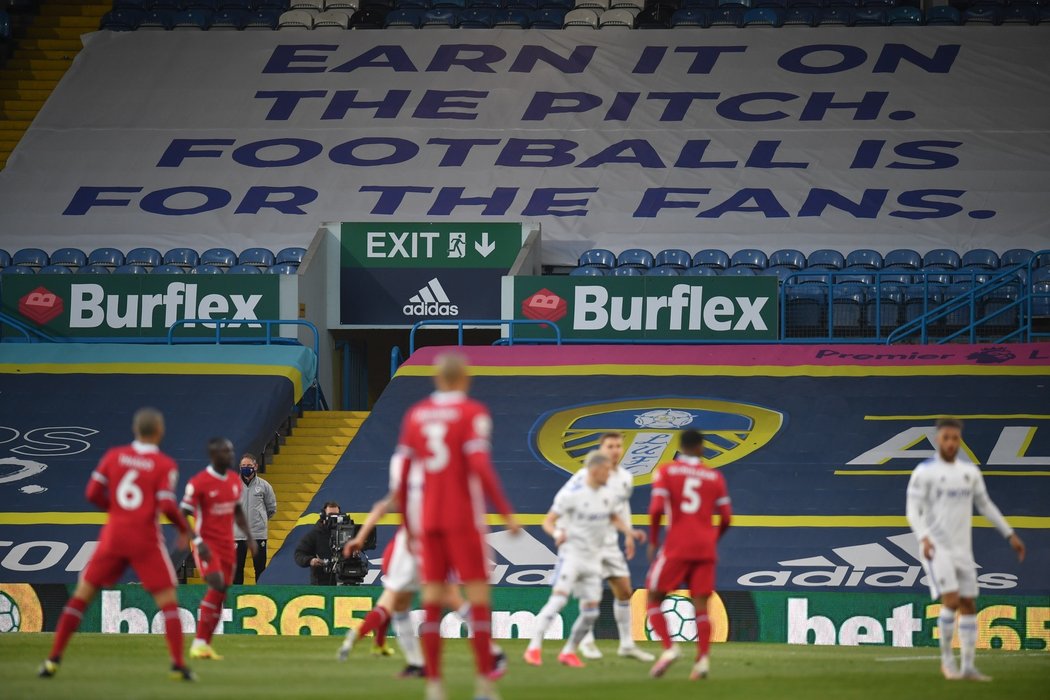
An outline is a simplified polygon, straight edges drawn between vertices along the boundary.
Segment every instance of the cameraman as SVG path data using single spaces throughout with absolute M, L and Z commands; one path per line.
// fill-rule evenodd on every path
M 339 516 L 342 512 L 338 503 L 330 501 L 325 503 L 320 518 L 314 526 L 300 541 L 294 553 L 294 558 L 297 565 L 304 568 L 310 568 L 310 584 L 315 585 L 322 585 L 333 586 L 337 584 L 335 573 L 323 566 L 326 560 L 331 561 L 340 555 L 331 548 L 331 529 L 329 525 L 329 516 Z

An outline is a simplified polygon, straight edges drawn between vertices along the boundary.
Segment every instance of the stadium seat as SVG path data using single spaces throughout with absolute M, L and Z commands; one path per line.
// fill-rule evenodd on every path
M 785 266 L 797 270 L 805 268 L 807 264 L 806 257 L 801 251 L 790 249 L 782 249 L 776 251 L 769 256 L 768 262 L 768 266 Z
M 424 10 L 420 9 L 395 9 L 386 15 L 384 22 L 385 28 L 393 28 L 418 29 L 422 23 Z
M 375 8 L 366 8 L 354 13 L 351 19 L 349 28 L 358 30 L 369 29 L 378 29 L 383 27 L 384 22 L 387 11 Z
M 865 310 L 865 324 L 872 334 L 886 335 L 900 324 L 901 311 L 904 297 L 901 286 L 893 285 L 883 285 L 868 294 Z
M 228 30 L 243 30 L 249 21 L 250 13 L 242 10 L 229 9 L 219 11 L 213 15 L 209 31 Z
M 683 271 L 683 274 L 687 276 L 716 276 L 718 273 L 718 269 L 710 267 L 697 266 L 695 267 L 691 267 Z
M 136 9 L 114 9 L 103 16 L 98 27 L 102 30 L 113 31 L 132 31 L 138 28 L 146 13 L 142 10 Z
M 264 268 L 259 266 L 243 264 L 241 264 L 230 267 L 226 274 L 261 274 Z
M 699 27 L 706 28 L 710 27 L 711 22 L 710 13 L 707 9 L 693 7 L 676 10 L 672 15 L 669 23 L 671 28 L 684 27 Z
M 1000 263 L 1002 267 L 1017 265 L 1026 265 L 1034 255 L 1034 251 L 1027 249 L 1010 249 L 1003 253 L 1000 259 Z
M 288 10 L 293 11 L 300 10 L 308 12 L 312 14 L 317 14 L 323 12 L 325 8 L 325 4 L 324 0 L 290 0 L 288 6 Z
M 859 266 L 849 266 L 838 272 L 831 275 L 833 281 L 836 286 L 846 284 L 875 285 L 875 271 L 870 268 L 857 265 Z
M 669 265 L 660 265 L 649 269 L 644 273 L 648 276 L 679 276 L 681 272 L 680 268 Z
M 112 6 L 114 11 L 127 10 L 143 12 L 144 13 L 150 9 L 150 0 L 114 0 Z
M 177 12 L 181 9 L 179 0 L 148 0 L 147 5 L 147 9 L 154 12 L 160 12 L 173 13 Z
M 964 24 L 984 24 L 1001 25 L 1003 18 L 1001 8 L 985 5 L 987 6 L 972 6 L 966 9 L 962 14 Z
M 249 15 L 244 28 L 246 30 L 273 30 L 277 28 L 279 17 L 279 11 L 271 9 L 259 9 Z
M 151 268 L 163 264 L 163 257 L 159 251 L 152 248 L 141 247 L 130 250 L 125 257 L 125 265 L 131 265 L 142 266 L 147 268 Z
M 845 266 L 845 260 L 843 255 L 837 251 L 826 249 L 821 249 L 813 252 L 808 256 L 808 261 L 807 268 L 817 268 L 840 269 Z
M 923 15 L 920 9 L 913 7 L 891 7 L 887 12 L 887 23 L 892 26 L 918 26 L 923 24 Z
M 211 11 L 195 10 L 187 10 L 176 13 L 173 18 L 173 24 L 172 29 L 177 30 L 206 30 L 210 26 L 211 16 Z
M 719 276 L 753 276 L 757 273 L 755 269 L 748 265 L 734 265 L 718 272 Z
M 606 249 L 592 249 L 584 252 L 579 258 L 578 263 L 581 266 L 588 265 L 606 268 L 611 268 L 616 266 L 616 256 L 610 251 Z
M 917 285 L 925 280 L 928 284 L 935 285 L 946 285 L 951 283 L 951 270 L 941 267 L 933 267 L 929 268 L 925 268 L 914 275 L 914 280 Z
M 181 274 L 186 273 L 189 268 L 173 264 L 165 264 L 153 268 L 150 274 Z
M 133 264 L 125 264 L 114 269 L 112 274 L 148 274 L 148 270 L 144 266 Z
M 94 250 L 88 255 L 87 262 L 88 265 L 100 265 L 111 269 L 119 266 L 125 264 L 125 257 L 120 250 L 113 248 L 99 248 Z
M 189 274 L 224 274 L 224 269 L 218 266 L 210 264 L 204 264 L 202 263 L 189 270 Z
M 269 249 L 263 248 L 250 248 L 244 250 L 238 257 L 237 263 L 242 266 L 246 265 L 266 268 L 275 264 L 275 256 Z
M 631 10 L 625 9 L 616 9 L 614 10 L 608 10 L 602 13 L 599 18 L 599 26 L 601 29 L 612 28 L 617 28 L 634 29 L 635 15 Z
M 936 6 L 928 9 L 926 13 L 926 25 L 963 25 L 962 16 L 958 9 L 948 6 Z
M 257 0 L 255 6 L 257 10 L 275 11 L 279 14 L 289 8 L 289 0 Z
M 425 11 L 419 28 L 456 28 L 458 25 L 458 15 L 457 10 L 438 8 Z
M 654 259 L 654 266 L 671 266 L 680 269 L 687 269 L 691 264 L 691 257 L 687 251 L 679 249 L 666 249 L 658 252 Z
M 566 12 L 565 10 L 556 8 L 542 8 L 532 17 L 531 28 L 536 29 L 561 29 L 563 25 Z
M 884 262 L 882 255 L 874 250 L 866 249 L 854 250 L 846 257 L 845 261 L 846 267 L 863 267 L 875 270 L 882 269 Z
M 0 249 L 0 269 L 4 268 L 12 264 L 11 256 L 6 250 Z
M 813 268 L 812 266 L 798 273 L 792 279 L 792 283 L 801 285 L 808 284 L 819 285 L 826 288 L 832 281 L 832 274 L 828 272 L 821 272 L 826 268 Z
M 36 274 L 36 269 L 28 266 L 11 264 L 0 269 L 0 274 Z
M 255 6 L 254 0 L 219 0 L 216 5 L 216 10 L 220 12 L 225 11 L 239 11 L 247 13 L 251 12 Z
M 460 28 L 467 29 L 489 29 L 495 27 L 496 14 L 496 10 L 489 8 L 474 7 L 476 8 L 469 8 L 460 13 L 459 24 Z
M 1050 266 L 1050 253 L 1044 253 L 1036 256 L 1033 264 L 1033 268 L 1040 268 Z
M 665 29 L 670 27 L 670 20 L 674 13 L 674 9 L 665 5 L 653 5 L 648 7 L 635 18 L 635 27 L 638 29 Z
M 313 15 L 309 12 L 302 10 L 290 10 L 281 14 L 278 21 L 278 29 L 282 30 L 289 29 L 313 29 Z
M 73 270 L 70 266 L 53 264 L 44 267 L 39 270 L 37 274 L 72 274 Z
M 790 285 L 785 287 L 784 297 L 785 301 L 785 327 L 784 332 L 786 337 L 805 337 L 826 333 L 825 322 L 827 300 L 824 288 L 814 285 Z
M 469 9 L 478 8 L 499 10 L 503 9 L 503 4 L 502 0 L 466 0 L 466 8 Z
M 901 267 L 892 269 L 884 268 L 881 273 L 876 278 L 876 285 L 904 286 L 909 285 L 914 283 L 914 278 L 910 269 Z
M 909 322 L 924 314 L 924 300 L 927 310 L 932 310 L 942 302 L 943 298 L 942 285 L 932 285 L 928 290 L 922 285 L 917 284 L 904 288 L 904 322 Z
M 495 27 L 499 28 L 510 29 L 515 28 L 526 29 L 531 26 L 532 20 L 529 11 L 520 9 L 506 9 L 497 11 L 495 18 Z
M 537 0 L 508 0 L 505 7 L 509 10 L 519 10 L 527 12 L 535 12 L 540 10 L 542 4 Z
M 350 15 L 348 12 L 341 10 L 326 10 L 325 12 L 319 13 L 314 17 L 314 29 L 333 29 L 344 30 L 349 27 Z
M 360 9 L 361 4 L 360 0 L 331 0 L 330 2 L 326 2 L 325 6 L 326 10 L 341 10 L 352 16 L 354 12 Z
M 280 263 L 282 264 L 277 264 L 267 269 L 266 273 L 270 274 L 291 275 L 298 275 L 298 266 L 290 263 Z
M 107 266 L 99 264 L 89 264 L 89 265 L 82 267 L 77 270 L 77 274 L 111 274 L 111 268 Z
M 741 27 L 743 22 L 744 15 L 746 11 L 742 8 L 738 7 L 721 7 L 710 12 L 711 20 L 711 27 Z
M 970 265 L 961 267 L 950 276 L 951 283 L 983 284 L 989 281 L 995 272 L 979 265 Z
M 743 249 L 734 253 L 730 260 L 730 266 L 736 266 L 741 265 L 757 269 L 763 269 L 768 266 L 768 258 L 764 252 L 756 249 Z
M 944 326 L 949 330 L 957 330 L 970 324 L 972 319 L 970 305 L 961 302 L 958 306 L 950 311 L 943 319 Z M 944 288 L 943 297 L 943 302 L 947 303 L 954 300 L 966 298 L 973 287 L 968 283 L 964 284 L 952 284 Z
M 199 262 L 199 256 L 195 250 L 188 248 L 174 248 L 165 253 L 163 260 L 163 265 L 175 265 L 185 269 L 195 267 Z
M 928 252 L 923 258 L 923 264 L 924 268 L 938 267 L 946 269 L 957 269 L 961 264 L 961 259 L 958 253 L 952 250 L 944 249 L 936 249 Z
M 50 264 L 49 255 L 44 251 L 37 248 L 27 248 L 16 251 L 12 257 L 10 264 L 14 266 L 20 266 L 32 268 L 35 271 Z
M 218 10 L 218 0 L 181 0 L 181 8 L 184 10 L 204 10 L 213 13 Z
M 216 266 L 222 268 L 227 268 L 238 263 L 237 255 L 232 250 L 224 248 L 211 248 L 201 253 L 199 260 L 200 265 L 207 265 Z
M 639 13 L 645 9 L 645 0 L 610 0 L 609 5 L 609 9 L 626 9 Z
M 289 247 L 280 250 L 276 253 L 275 260 L 275 264 L 282 264 L 286 263 L 298 266 L 304 258 L 307 252 L 307 248 L 297 247 Z
M 779 27 L 783 25 L 784 19 L 782 10 L 775 8 L 764 7 L 747 10 L 744 14 L 742 22 L 742 27 L 759 26 Z
M 700 251 L 693 256 L 692 266 L 696 266 L 709 267 L 719 269 L 723 269 L 727 267 L 731 264 L 729 255 L 724 251 L 715 249 L 706 249 Z
M 991 270 L 999 269 L 1000 263 L 1000 259 L 997 253 L 988 249 L 974 249 L 966 253 L 962 256 L 961 263 L 962 267 L 975 266 L 979 266 Z
M 609 273 L 613 276 L 638 276 L 642 275 L 642 269 L 636 267 L 624 266 L 615 268 Z
M 1033 284 L 1038 284 L 1046 282 L 1050 282 L 1050 267 L 1041 267 L 1043 268 L 1038 268 L 1033 272 L 1032 281 Z
M 149 11 L 140 22 L 137 28 L 138 31 L 151 30 L 170 30 L 173 25 L 173 14 L 167 11 Z
M 60 266 L 78 268 L 88 264 L 87 260 L 87 256 L 85 252 L 76 248 L 61 248 L 53 252 L 50 257 L 50 266 Z
M 781 284 L 785 283 L 789 277 L 797 272 L 797 268 L 786 265 L 772 265 L 758 272 L 758 275 L 763 276 L 776 276 Z
M 821 9 L 818 14 L 818 25 L 827 25 L 831 26 L 835 25 L 848 26 L 852 23 L 852 14 L 850 9 L 845 7 L 827 7 Z
M 817 8 L 813 7 L 791 7 L 785 12 L 783 26 L 816 26 L 817 22 Z
M 605 276 L 607 268 L 600 267 L 595 265 L 581 265 L 581 266 L 574 268 L 569 272 L 570 276 Z
M 648 251 L 641 249 L 629 249 L 620 253 L 617 259 L 617 266 L 626 266 L 647 269 L 653 267 L 654 263 L 653 255 Z
M 599 13 L 591 9 L 574 9 L 565 14 L 563 29 L 573 28 L 578 29 L 597 29 L 599 21 Z
M 1032 315 L 1038 318 L 1045 318 L 1050 317 L 1050 282 L 1041 282 L 1033 285 L 1032 292 L 1033 297 L 1031 301 Z M 5 270 L 0 270 L 1 274 Z
M 883 259 L 883 267 L 900 266 L 916 269 L 920 269 L 923 265 L 922 256 L 916 251 L 909 249 L 895 249 L 886 254 Z
M 884 9 L 871 7 L 853 9 L 851 12 L 851 26 L 884 26 L 888 24 L 887 14 Z
M 865 312 L 864 308 L 867 295 L 865 286 L 854 284 L 844 284 L 834 286 L 832 297 L 832 329 L 835 334 L 841 333 L 858 335 Z

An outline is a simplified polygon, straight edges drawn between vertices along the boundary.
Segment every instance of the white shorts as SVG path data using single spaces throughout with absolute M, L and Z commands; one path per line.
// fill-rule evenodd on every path
M 978 586 L 976 566 L 971 557 L 956 555 L 949 551 L 939 548 L 935 548 L 933 560 L 923 560 L 923 566 L 927 577 L 932 599 L 937 599 L 946 593 L 956 593 L 963 598 L 976 598 L 978 594 Z
M 383 585 L 385 589 L 394 592 L 415 592 L 420 590 L 420 559 L 408 546 L 406 533 L 402 527 L 397 533 L 384 565 Z
M 579 601 L 594 602 L 600 601 L 602 596 L 602 580 L 600 567 L 596 566 L 597 562 L 592 560 L 588 561 L 582 557 L 574 555 L 560 555 L 552 578 L 551 585 L 553 590 L 569 593 Z
M 601 579 L 606 580 L 612 578 L 630 578 L 630 572 L 626 558 L 618 543 L 612 546 L 603 548 L 601 554 Z

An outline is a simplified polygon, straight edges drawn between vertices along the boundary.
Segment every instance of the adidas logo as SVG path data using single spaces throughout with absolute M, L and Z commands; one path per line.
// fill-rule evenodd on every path
M 877 542 L 831 549 L 834 558 L 821 555 L 778 562 L 779 570 L 754 571 L 740 576 L 736 582 L 743 586 L 761 588 L 777 588 L 792 587 L 838 589 L 859 587 L 882 588 L 909 588 L 929 585 L 922 567 L 918 543 L 913 534 L 907 533 L 885 538 L 890 547 Z M 982 573 L 977 576 L 980 588 L 996 590 L 1017 588 L 1018 584 L 1017 576 L 1006 573 Z
M 458 306 L 452 303 L 442 286 L 438 278 L 433 278 L 428 283 L 409 299 L 409 303 L 402 308 L 405 316 L 459 316 Z

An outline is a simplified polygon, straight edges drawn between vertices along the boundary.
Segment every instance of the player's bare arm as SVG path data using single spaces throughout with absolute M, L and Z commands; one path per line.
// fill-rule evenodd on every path
M 206 563 L 211 562 L 211 553 L 210 549 L 201 537 L 198 535 L 192 539 L 192 543 L 201 559 Z M 182 514 L 187 520 L 194 515 L 193 510 L 183 505 L 181 509 Z
M 624 549 L 626 558 L 630 561 L 635 556 L 636 550 L 635 544 L 636 540 L 636 534 L 630 523 L 624 521 L 624 519 L 617 514 L 613 514 L 610 519 L 611 522 L 617 531 L 625 535 L 625 545 Z
M 542 528 L 548 535 L 552 537 L 555 543 L 556 547 L 561 547 L 565 542 L 567 538 L 566 533 L 561 529 L 557 527 L 557 522 L 559 515 L 556 511 L 552 509 L 547 514 L 542 524 Z
M 392 492 L 375 503 L 355 537 L 344 544 L 343 557 L 349 557 L 362 550 L 369 535 L 383 517 L 389 512 L 398 510 L 400 506 L 396 492 Z

